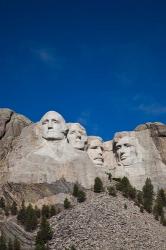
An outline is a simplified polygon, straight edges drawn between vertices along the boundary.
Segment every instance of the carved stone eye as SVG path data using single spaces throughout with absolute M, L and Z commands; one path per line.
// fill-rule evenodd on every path
M 58 121 L 56 119 L 52 119 L 53 124 L 54 123 L 58 123 Z
M 42 123 L 42 125 L 44 125 L 48 123 L 49 121 L 48 120 L 44 120 Z

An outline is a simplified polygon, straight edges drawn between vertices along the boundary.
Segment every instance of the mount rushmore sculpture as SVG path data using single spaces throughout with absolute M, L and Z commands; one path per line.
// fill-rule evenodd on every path
M 51 186 L 64 180 L 69 184 L 78 183 L 85 188 L 92 188 L 96 176 L 100 177 L 104 183 L 108 181 L 106 173 L 111 172 L 113 177 L 120 177 L 127 176 L 132 184 L 140 190 L 144 184 L 147 177 L 150 177 L 156 189 L 159 187 L 166 187 L 166 125 L 159 123 L 148 123 L 138 126 L 134 131 L 126 132 L 119 132 L 115 134 L 112 140 L 105 142 L 99 136 L 88 136 L 84 127 L 78 123 L 66 123 L 64 118 L 58 113 L 54 111 L 49 111 L 43 116 L 39 122 L 33 123 L 25 117 L 17 114 L 9 109 L 0 109 L 0 147 L 1 151 L 0 158 L 0 179 L 1 185 L 16 185 L 20 184 L 25 185 L 51 185 Z M 12 116 L 16 118 L 14 124 L 11 118 Z M 12 129 L 10 128 L 12 122 Z

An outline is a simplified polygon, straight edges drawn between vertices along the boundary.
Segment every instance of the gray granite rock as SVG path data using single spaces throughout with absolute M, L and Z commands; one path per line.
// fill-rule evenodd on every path
M 118 193 L 118 197 L 113 197 L 106 194 L 96 194 L 88 192 L 86 201 L 70 210 L 66 210 L 57 215 L 50 220 L 54 233 L 53 238 L 49 243 L 50 249 L 63 250 L 74 245 L 76 249 L 80 250 L 84 249 L 85 250 L 111 250 L 109 249 L 118 250 L 140 250 L 144 249 L 149 250 L 164 250 L 166 247 L 166 228 L 162 226 L 159 222 L 154 219 L 152 215 L 146 212 L 142 213 L 140 212 L 138 207 L 134 205 L 134 202 L 126 199 Z M 127 209 L 123 208 L 125 203 L 127 205 Z
M 11 149 L 12 147 L 12 141 L 18 136 L 19 136 L 23 128 L 31 124 L 31 122 L 29 119 L 22 115 L 18 114 L 13 111 L 9 109 L 3 108 L 4 109 L 0 109 L 0 161 L 3 160 Z
M 156 190 L 161 187 L 166 188 L 166 133 L 166 125 L 158 123 L 147 123 L 147 124 L 139 126 L 134 131 L 126 132 L 122 132 L 116 133 L 113 139 L 113 157 L 115 161 L 114 164 L 113 175 L 116 177 L 120 177 L 127 176 L 131 182 L 136 188 L 141 189 L 144 184 L 147 177 L 151 178 L 153 184 Z M 111 161 L 110 164 L 111 167 Z

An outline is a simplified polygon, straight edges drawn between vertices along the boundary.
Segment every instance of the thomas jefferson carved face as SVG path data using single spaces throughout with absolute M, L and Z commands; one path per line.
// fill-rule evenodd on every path
M 67 136 L 67 138 L 70 144 L 75 148 L 80 150 L 84 150 L 85 148 L 85 146 L 87 142 L 87 137 L 86 130 L 78 123 L 69 123 L 68 126 L 69 130 Z
M 116 159 L 119 165 L 127 166 L 131 165 L 135 162 L 137 161 L 136 139 L 137 138 L 125 136 L 124 137 L 116 139 L 115 148 L 115 153 Z
M 58 113 L 54 111 L 49 111 L 43 116 L 40 122 L 42 127 L 42 137 L 46 139 L 47 140 L 60 140 L 64 139 L 67 128 L 66 127 L 65 121 L 62 116 Z
M 96 166 L 103 166 L 103 148 L 102 139 L 98 137 L 92 137 L 94 138 L 89 138 L 88 141 L 88 147 L 87 152 L 90 158 Z

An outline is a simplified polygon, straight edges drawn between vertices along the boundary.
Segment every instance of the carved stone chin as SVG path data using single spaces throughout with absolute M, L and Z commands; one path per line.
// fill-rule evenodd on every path
M 88 145 L 87 152 L 89 156 L 93 163 L 97 166 L 103 166 L 104 159 L 103 158 L 103 145 L 102 138 L 93 136 L 89 136 L 91 137 L 88 137 Z
M 79 150 L 84 150 L 87 142 L 87 136 L 85 128 L 78 123 L 69 123 L 68 125 L 67 123 L 69 130 L 67 136 L 68 142 L 75 148 Z
M 64 118 L 58 113 L 54 111 L 49 111 L 41 118 L 40 122 L 42 133 L 42 137 L 47 140 L 52 140 L 56 141 L 63 140 L 65 136 L 65 134 L 67 130 L 66 124 Z

